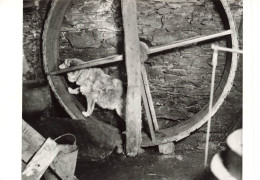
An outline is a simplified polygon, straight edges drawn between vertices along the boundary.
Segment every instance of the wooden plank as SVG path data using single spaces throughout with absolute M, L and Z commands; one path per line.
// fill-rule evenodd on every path
M 52 162 L 57 155 L 59 151 L 59 149 L 56 142 L 53 140 L 49 138 L 48 138 L 42 146 L 37 152 L 29 163 L 26 167 L 22 173 L 22 179 L 27 180 L 39 180 L 42 176 L 48 167 Z
M 136 4 L 135 0 L 121 0 L 122 13 L 123 19 L 125 51 L 127 78 L 127 85 L 126 108 L 126 152 L 128 156 L 133 156 L 137 155 L 141 142 L 141 93 L 140 88 L 141 76 L 140 65 L 141 67 L 140 58 L 140 48 L 138 35 L 137 20 L 137 13 Z
M 29 162 L 29 161 L 40 148 L 43 144 L 45 140 L 45 138 L 34 129 L 27 123 L 23 120 L 22 123 L 22 159 L 27 165 Z M 55 173 L 60 177 L 64 177 L 64 175 L 66 175 L 63 171 L 62 167 L 57 167 L 52 164 L 50 164 L 50 166 Z M 59 161 L 59 156 L 57 156 L 54 161 Z M 72 178 L 77 179 L 75 176 Z M 55 166 L 55 170 L 54 168 Z
M 39 134 L 39 133 L 23 120 L 22 123 L 22 158 L 25 163 L 29 163 L 28 162 L 31 158 L 37 151 L 42 145 L 44 143 L 45 139 L 44 137 Z

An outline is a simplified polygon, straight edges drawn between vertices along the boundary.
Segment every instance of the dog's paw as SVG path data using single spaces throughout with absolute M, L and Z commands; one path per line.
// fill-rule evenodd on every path
M 121 146 L 122 147 L 118 147 L 117 146 L 116 153 L 120 154 L 124 154 L 123 147 Z
M 79 92 L 79 88 L 73 89 L 70 87 L 69 86 L 68 91 L 70 94 L 78 94 Z
M 84 111 L 82 112 L 83 116 L 88 117 L 92 114 L 88 113 L 90 112 L 86 112 Z
M 59 69 L 65 69 L 66 68 L 65 64 L 60 64 L 59 67 Z

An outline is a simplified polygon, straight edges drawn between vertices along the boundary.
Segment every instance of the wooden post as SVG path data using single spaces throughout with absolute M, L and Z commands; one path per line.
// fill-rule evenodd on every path
M 126 67 L 127 75 L 127 85 L 126 108 L 126 152 L 128 156 L 133 156 L 137 155 L 141 142 L 141 94 L 140 87 L 141 77 L 141 73 L 140 66 L 141 68 L 140 55 L 140 45 L 138 36 L 137 19 L 137 13 L 136 4 L 135 0 L 121 0 L 122 11 L 124 32 L 125 58 Z

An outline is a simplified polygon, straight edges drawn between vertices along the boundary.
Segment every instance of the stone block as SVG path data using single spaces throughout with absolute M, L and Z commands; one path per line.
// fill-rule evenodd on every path
M 168 8 L 161 8 L 157 10 L 157 13 L 161 15 L 169 14 L 170 13 L 174 11 Z
M 105 40 L 106 44 L 112 45 L 112 46 L 116 48 L 123 47 L 123 37 L 124 39 L 123 35 L 118 35 L 108 38 Z
M 154 33 L 153 36 L 153 42 L 157 45 L 163 45 L 171 43 L 179 39 L 178 38 L 178 37 L 172 35 L 174 34 L 170 32 L 160 31 L 162 32 Z
M 148 25 L 152 27 L 157 28 L 157 29 L 162 27 L 161 16 L 155 14 L 151 14 L 148 16 L 142 17 L 138 17 L 138 24 L 141 25 Z
M 163 27 L 168 31 L 173 32 L 179 30 L 180 30 L 184 31 L 189 29 L 190 22 L 189 21 L 189 20 L 184 17 L 180 15 L 175 15 L 174 17 L 169 15 L 167 17 L 166 15 L 164 19 L 163 20 L 164 25 Z
M 156 111 L 157 116 L 158 118 L 162 118 L 172 120 L 185 120 L 189 117 L 185 114 L 187 113 L 185 109 L 181 109 L 173 107 L 169 105 L 170 106 L 160 106 Z M 169 101 L 169 98 L 166 100 Z
M 75 48 L 80 48 L 95 47 L 99 47 L 101 46 L 101 42 L 96 41 L 94 37 L 92 32 L 85 32 L 87 33 L 81 32 L 69 32 L 65 34 L 66 38 L 68 39 L 72 46 L 77 47 Z
M 162 154 L 173 154 L 175 149 L 174 143 L 173 142 L 169 142 L 169 143 L 159 145 L 158 148 L 159 148 L 159 152 Z
M 180 77 L 176 75 L 168 74 L 166 74 L 164 75 L 165 81 L 169 82 L 173 82 L 181 79 L 180 78 Z

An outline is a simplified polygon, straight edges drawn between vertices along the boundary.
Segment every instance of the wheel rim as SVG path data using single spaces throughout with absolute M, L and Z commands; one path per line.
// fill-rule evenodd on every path
M 65 0 L 61 1 L 57 0 L 53 0 L 52 7 L 49 12 L 49 15 L 46 21 L 43 36 L 43 56 L 44 68 L 46 72 L 54 71 L 58 69 L 59 61 L 59 32 L 65 12 L 71 1 L 72 0 Z M 208 116 L 208 105 L 205 105 L 199 112 L 189 119 L 173 127 L 160 130 L 156 132 L 155 131 L 156 143 L 152 142 L 149 136 L 143 133 L 142 147 L 166 143 L 172 141 L 178 141 L 188 136 L 192 132 L 199 128 L 205 123 L 207 122 Z M 56 97 L 60 103 L 64 108 L 69 115 L 74 119 L 86 119 L 81 112 L 84 108 L 80 102 L 73 96 L 70 95 L 67 90 L 67 84 L 64 78 L 60 76 L 47 76 L 50 85 Z M 231 89 L 237 67 L 237 54 L 233 53 L 230 61 L 226 61 L 226 65 L 223 77 L 220 83 L 220 85 L 217 89 L 214 94 L 214 101 L 212 110 L 212 114 L 215 114 L 224 101 L 226 97 Z M 231 13 L 227 3 L 225 0 L 220 0 L 228 20 L 230 28 L 233 32 L 231 35 L 231 40 L 232 48 L 238 48 L 238 40 L 235 27 L 234 21 Z M 111 126 L 111 130 L 119 134 L 119 131 Z M 97 120 L 93 115 L 87 119 L 92 120 Z M 59 13 L 54 15 L 54 12 L 59 8 Z

